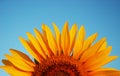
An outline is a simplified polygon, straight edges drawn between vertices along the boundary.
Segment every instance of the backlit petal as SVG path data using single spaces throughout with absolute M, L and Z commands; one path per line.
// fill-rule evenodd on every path
M 69 57 L 71 51 L 72 51 L 74 46 L 76 37 L 77 31 L 77 25 L 75 23 L 70 30 L 69 35 L 70 33 L 70 46 L 68 50 L 68 53 L 67 53 Z
M 57 24 L 53 23 L 54 30 L 56 38 L 57 47 L 58 47 L 59 54 L 61 54 L 62 50 L 61 45 L 61 36 L 60 31 L 56 25 Z
M 51 30 L 50 29 L 50 28 L 45 25 L 44 28 L 45 26 L 45 30 L 48 42 L 50 48 L 54 54 L 55 56 L 57 53 L 57 49 L 56 42 L 53 35 L 52 34 Z
M 48 40 L 47 40 L 46 27 L 45 26 L 47 25 L 43 24 L 42 25 L 42 36 L 47 48 L 48 48 L 49 54 L 48 52 L 49 55 L 47 56 L 53 56 L 54 55 L 53 52 L 49 46 Z
M 32 66 L 36 66 L 35 65 L 29 57 L 25 54 L 19 51 L 12 49 L 10 49 L 10 51 L 12 54 L 12 56 L 18 58 L 20 60 L 22 60 L 28 64 Z
M 110 45 L 109 47 L 103 50 L 99 53 L 97 53 L 91 57 L 89 57 L 87 61 L 84 63 L 85 67 L 86 67 L 98 64 L 104 61 L 105 58 L 108 57 L 111 51 L 112 47 Z M 91 61 L 92 61 L 92 62 L 91 63 Z M 88 66 L 88 64 L 89 64 L 89 65 Z
M 39 57 L 34 50 L 32 50 L 30 46 L 26 40 L 21 37 L 19 37 L 20 40 L 23 45 L 28 52 L 39 62 L 41 62 L 39 58 Z
M 34 71 L 34 68 L 23 61 L 22 60 L 18 60 L 18 58 L 10 56 L 6 54 L 5 53 L 5 57 L 14 65 L 20 69 L 26 71 Z
M 116 56 L 110 56 L 106 58 L 105 57 L 104 61 L 97 63 L 96 64 L 98 65 L 92 65 L 87 68 L 87 70 L 94 70 L 101 67 L 102 66 L 116 59 L 117 58 L 119 57 Z
M 27 72 L 21 71 L 17 69 L 13 68 L 15 67 L 7 66 L 0 66 L 0 68 L 4 69 L 4 70 L 12 76 L 32 76 L 32 72 Z
M 96 53 L 104 42 L 105 42 L 106 38 L 103 38 L 100 40 L 95 44 L 88 49 L 84 52 L 80 59 L 80 61 L 84 62 L 85 61 L 91 56 L 95 54 L 96 54 Z
M 98 33 L 96 33 L 90 36 L 85 40 L 84 45 L 82 50 L 84 50 L 88 49 L 97 37 L 98 35 Z
M 107 71 L 100 71 L 95 73 L 89 76 L 120 76 L 120 71 L 109 70 Z
M 49 51 L 48 47 L 43 39 L 43 38 L 42 34 L 38 31 L 39 30 L 35 28 L 34 31 L 36 35 L 36 37 L 38 41 L 41 46 L 41 47 L 46 55 L 49 57 L 50 57 Z
M 80 49 L 84 48 L 83 47 L 83 45 L 85 37 L 85 31 L 84 26 L 81 26 L 80 30 L 78 32 L 78 36 L 75 42 L 74 50 L 73 57 L 76 59 L 78 59 L 80 54 L 84 51 Z
M 30 41 L 33 45 L 37 51 L 42 57 L 46 59 L 46 57 L 44 53 L 43 54 L 43 50 L 42 50 L 40 45 L 37 40 L 31 33 L 27 32 L 28 37 Z
M 62 30 L 61 39 L 61 43 L 62 49 L 64 54 L 67 55 L 67 50 L 68 52 L 67 48 L 68 50 L 70 42 L 69 31 L 68 27 L 68 23 L 67 21 L 64 25 L 63 29 Z

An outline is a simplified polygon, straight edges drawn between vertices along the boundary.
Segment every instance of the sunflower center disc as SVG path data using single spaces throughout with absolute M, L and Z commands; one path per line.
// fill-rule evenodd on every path
M 40 63 L 36 66 L 34 75 L 32 76 L 81 76 L 80 66 L 77 64 L 79 64 L 77 60 L 73 59 L 72 57 L 66 56 L 54 56 L 56 57 L 52 57 L 47 59 Z

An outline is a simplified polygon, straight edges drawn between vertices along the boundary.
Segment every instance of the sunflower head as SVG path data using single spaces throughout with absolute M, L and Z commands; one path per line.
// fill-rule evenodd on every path
M 94 43 L 94 42 L 98 35 L 98 33 L 93 34 L 87 38 L 85 36 L 86 34 L 84 26 L 81 26 L 79 30 L 78 29 L 76 24 L 72 24 L 74 25 L 69 29 L 68 24 L 68 22 L 66 22 L 63 27 L 62 31 L 61 33 L 55 23 L 53 23 L 54 31 L 54 35 L 48 26 L 44 24 L 42 24 L 42 32 L 35 28 L 34 30 L 35 34 L 35 36 L 34 36 L 29 32 L 27 32 L 28 40 L 23 39 L 25 38 L 19 37 L 19 38 L 21 42 L 25 48 L 33 58 L 32 60 L 25 54 L 19 51 L 14 49 L 10 49 L 10 51 L 11 55 L 5 54 L 6 59 L 3 59 L 2 61 L 4 65 L 5 66 L 0 66 L 0 68 L 4 69 L 4 70 L 12 76 L 111 76 L 115 75 L 116 76 L 120 76 L 120 71 L 116 69 L 112 68 L 108 68 L 102 67 L 106 64 L 117 58 L 117 56 L 111 56 L 109 55 L 111 51 L 112 47 L 107 45 L 106 38 L 103 38 L 98 41 Z

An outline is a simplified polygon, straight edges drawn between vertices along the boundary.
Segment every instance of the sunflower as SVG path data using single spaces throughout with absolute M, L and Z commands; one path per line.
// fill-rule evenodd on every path
M 19 37 L 19 38 L 21 42 L 25 48 L 30 54 L 33 58 L 34 59 L 31 59 L 25 54 L 19 51 L 14 49 L 10 49 L 10 51 L 11 55 L 5 54 L 6 59 L 3 59 L 2 61 L 4 65 L 5 66 L 0 66 L 0 68 L 1 68 L 7 72 L 11 76 L 114 76 L 120 76 L 120 71 L 116 69 L 112 68 L 108 68 L 102 67 L 106 64 L 117 58 L 117 56 L 111 56 L 109 55 L 111 51 L 112 47 L 113 46 L 107 46 L 106 38 L 103 38 L 101 39 L 97 42 L 96 43 L 94 42 L 98 35 L 98 33 L 96 33 L 92 35 L 87 38 L 85 38 L 85 29 L 83 25 L 82 25 L 78 31 L 77 26 L 77 24 L 73 24 L 73 25 L 70 30 L 68 27 L 68 22 L 65 22 L 61 33 L 55 23 L 53 23 L 54 31 L 55 33 L 53 34 L 49 27 L 44 24 L 42 24 L 42 32 L 35 28 L 34 30 L 35 34 L 35 36 L 34 36 L 29 32 L 27 32 L 28 40 L 23 39 L 25 38 Z

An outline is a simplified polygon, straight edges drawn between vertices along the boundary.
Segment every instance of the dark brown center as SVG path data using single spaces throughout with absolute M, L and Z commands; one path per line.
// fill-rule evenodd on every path
M 48 58 L 47 60 L 40 62 L 42 63 L 37 63 L 37 65 L 35 69 L 35 73 L 34 71 L 33 76 L 81 76 L 81 71 L 80 73 L 79 66 L 80 68 L 78 61 L 70 57 L 66 56 L 56 56 L 54 57 Z

